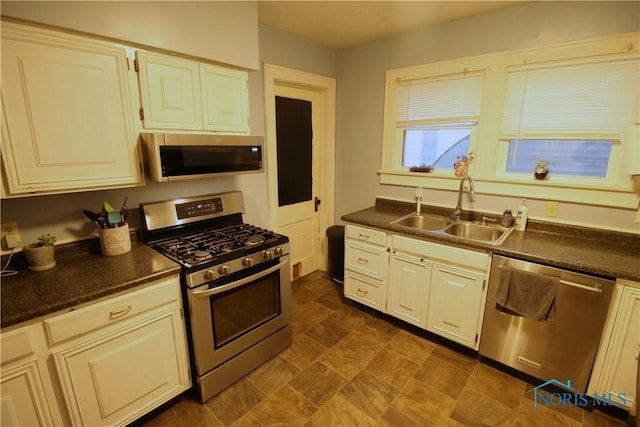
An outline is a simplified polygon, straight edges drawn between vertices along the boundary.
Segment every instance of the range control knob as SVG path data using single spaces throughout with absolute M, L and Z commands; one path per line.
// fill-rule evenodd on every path
M 229 267 L 226 265 L 221 265 L 218 270 L 219 274 L 224 275 L 228 275 L 230 271 Z
M 274 253 L 272 250 L 266 249 L 268 250 L 264 250 L 263 254 L 265 259 L 266 259 L 270 260 L 274 258 Z
M 279 256 L 278 257 L 283 255 L 283 251 L 281 247 L 276 247 L 274 250 L 274 251 L 275 256 Z
M 204 278 L 207 280 L 211 281 L 212 280 L 215 278 L 215 274 L 213 270 L 207 270 L 204 274 Z
M 242 261 L 243 266 L 250 267 L 254 266 L 253 265 L 253 259 L 249 257 L 244 257 Z

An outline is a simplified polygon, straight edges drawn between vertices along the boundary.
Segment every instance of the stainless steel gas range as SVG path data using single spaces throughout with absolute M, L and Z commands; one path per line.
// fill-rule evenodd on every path
M 291 345 L 291 306 L 289 241 L 287 237 L 243 222 L 244 203 L 241 191 L 141 204 L 144 240 L 148 245 L 181 265 L 183 292 L 186 307 L 193 377 L 202 402 L 206 401 L 263 363 Z

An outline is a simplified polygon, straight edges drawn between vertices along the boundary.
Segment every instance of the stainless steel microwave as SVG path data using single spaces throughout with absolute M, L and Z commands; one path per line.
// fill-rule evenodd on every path
M 263 138 L 254 136 L 195 134 L 155 133 L 141 133 L 141 138 L 143 143 L 148 176 L 153 180 L 161 182 L 209 177 L 233 174 L 259 172 L 263 171 Z

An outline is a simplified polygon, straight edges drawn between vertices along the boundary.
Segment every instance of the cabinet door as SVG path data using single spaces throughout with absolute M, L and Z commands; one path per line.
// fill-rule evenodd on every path
M 637 398 L 636 393 L 637 387 L 636 383 L 638 364 L 638 358 L 640 350 L 640 288 L 625 286 L 623 290 L 620 305 L 614 323 L 613 330 L 606 355 L 601 379 L 598 383 L 596 392 L 600 394 L 605 393 L 611 393 L 615 402 L 630 409 L 635 407 Z M 624 393 L 624 401 L 620 397 L 620 393 Z
M 1 392 L 1 401 L 0 410 L 1 420 L 0 424 L 5 427 L 14 426 L 49 426 L 53 425 L 37 364 L 36 360 L 26 360 L 11 367 L 2 367 Z
M 477 348 L 478 344 L 477 337 L 484 281 L 484 275 L 455 267 L 434 263 L 432 274 L 427 325 L 428 330 L 469 347 Z
M 386 281 L 379 280 L 347 270 L 345 270 L 344 291 L 346 297 L 372 307 L 385 313 L 386 309 L 387 298 Z
M 164 129 L 202 130 L 202 116 L 199 66 L 197 62 L 149 52 L 137 51 L 136 55 L 138 66 L 140 92 L 143 111 L 143 122 L 145 128 Z
M 182 321 L 177 307 L 144 318 L 136 323 L 90 340 L 83 340 L 75 345 L 54 352 L 54 359 L 61 380 L 64 396 L 75 425 L 122 425 L 135 419 L 189 387 L 190 383 L 185 366 L 187 360 Z
M 431 269 L 431 263 L 423 259 L 414 257 L 400 253 L 393 253 L 391 257 L 391 271 L 389 283 L 389 293 L 388 312 L 393 315 L 401 319 L 426 329 L 427 311 L 427 297 L 429 294 L 429 284 Z
M 248 96 L 248 76 L 247 72 L 209 65 L 201 64 L 200 71 L 203 99 L 203 113 L 204 129 L 219 132 L 249 134 Z
M 135 72 L 128 70 L 127 49 L 121 46 L 4 22 L 2 34 L 2 119 L 3 159 L 6 172 L 8 196 L 29 193 L 50 193 L 76 191 L 92 188 L 110 188 L 142 184 L 141 166 L 134 117 L 135 89 Z

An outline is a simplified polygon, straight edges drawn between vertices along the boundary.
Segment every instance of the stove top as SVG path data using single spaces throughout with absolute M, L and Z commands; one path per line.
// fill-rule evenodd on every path
M 289 240 L 286 236 L 243 222 L 244 204 L 241 191 L 223 193 L 141 204 L 144 241 L 151 247 L 181 265 L 186 285 L 192 287 L 228 277 L 235 273 L 251 273 L 253 267 L 261 268 L 289 254 Z
M 150 246 L 187 268 L 191 268 L 203 265 L 207 266 L 213 263 L 221 263 L 233 259 L 241 257 L 246 254 L 261 251 L 269 247 L 289 241 L 285 236 L 248 224 L 242 223 L 180 235 L 151 243 Z

